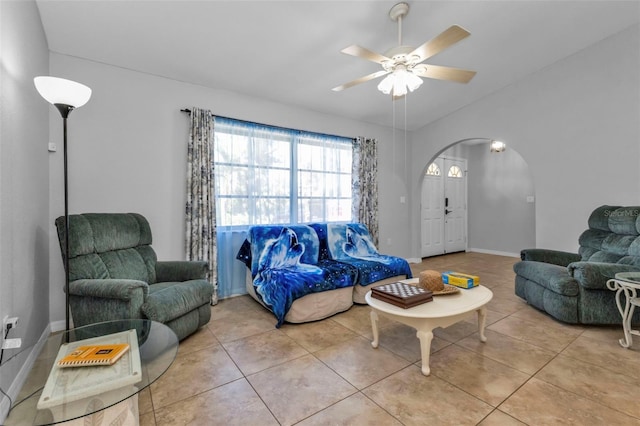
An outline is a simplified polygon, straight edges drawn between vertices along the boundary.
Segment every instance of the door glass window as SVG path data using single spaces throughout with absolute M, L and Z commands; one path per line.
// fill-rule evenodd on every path
M 456 165 L 452 165 L 449 170 L 448 173 L 448 177 L 457 178 L 462 178 L 463 176 L 461 168 Z
M 432 163 L 428 168 L 426 174 L 426 175 L 433 176 L 439 176 L 442 174 L 441 173 L 440 169 L 436 163 Z

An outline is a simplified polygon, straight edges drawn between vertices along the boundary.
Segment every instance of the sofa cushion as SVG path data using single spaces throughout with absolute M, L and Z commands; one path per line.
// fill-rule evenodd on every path
M 532 281 L 545 288 L 559 294 L 567 296 L 577 296 L 579 292 L 578 284 L 576 280 L 569 275 L 566 267 L 541 262 L 529 261 L 521 261 L 514 264 L 514 271 L 517 275 L 522 277 L 527 280 Z
M 317 233 L 320 243 L 320 258 L 333 260 L 352 265 L 358 269 L 358 284 L 364 286 L 390 277 L 399 276 L 410 279 L 412 275 L 408 262 L 404 259 L 399 257 L 380 254 L 373 244 L 367 227 L 360 223 L 339 224 L 335 223 L 316 223 L 310 225 Z
M 591 229 L 606 231 L 610 231 L 609 224 L 609 219 L 612 213 L 616 210 L 620 208 L 620 206 L 612 206 L 604 205 L 595 209 L 590 215 L 588 219 L 588 227 Z
M 610 231 L 616 234 L 627 235 L 638 235 L 640 232 L 636 228 L 636 222 L 639 216 L 640 210 L 638 207 L 621 207 L 609 212 L 608 218 L 608 224 Z
M 168 282 L 152 284 L 149 288 L 149 294 L 141 307 L 141 310 L 147 318 L 160 322 L 165 323 L 186 314 L 200 306 L 209 303 L 213 292 L 213 288 L 209 282 L 205 280 L 192 280 L 183 282 Z
M 601 230 L 593 229 L 586 229 L 580 236 L 578 241 L 581 249 L 591 249 L 595 251 L 601 250 L 603 241 L 610 235 L 610 232 Z
M 108 271 L 110 279 L 125 278 L 149 282 L 149 275 L 144 260 L 138 251 L 133 248 L 120 250 L 111 251 L 100 254 L 100 257 L 104 263 Z
M 251 251 L 250 255 L 252 276 L 255 277 L 259 270 L 264 268 L 264 263 L 268 257 L 271 262 L 288 262 L 295 258 L 302 264 L 317 265 L 319 258 L 319 241 L 316 232 L 307 225 L 293 225 L 287 226 L 277 225 L 253 226 L 248 230 L 247 239 L 250 244 Z
M 81 279 L 105 279 L 110 278 L 109 273 L 103 261 L 98 254 L 88 254 L 76 258 L 70 261 L 70 266 L 69 277 L 71 282 Z
M 632 235 L 611 234 L 606 237 L 602 243 L 602 250 L 607 252 L 621 256 L 625 256 L 629 253 L 629 249 L 631 245 L 635 240 L 638 236 Z
M 132 213 L 121 214 L 87 213 L 80 215 L 70 215 L 69 220 L 69 237 L 70 255 L 69 259 L 70 273 L 70 280 L 85 279 L 126 278 L 144 281 L 150 283 L 155 282 L 155 264 L 157 260 L 156 255 L 150 245 L 152 241 L 150 227 L 145 218 L 138 214 Z M 65 235 L 64 217 L 55 219 L 63 257 L 65 248 L 64 243 Z

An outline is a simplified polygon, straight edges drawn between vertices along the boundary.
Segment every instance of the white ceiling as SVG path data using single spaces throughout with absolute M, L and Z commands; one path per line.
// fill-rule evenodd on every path
M 377 79 L 340 92 L 333 92 L 330 88 L 381 69 L 377 64 L 339 53 L 347 45 L 357 44 L 379 53 L 397 45 L 397 24 L 387 16 L 395 1 L 202 1 L 125 1 L 119 0 L 77 1 L 37 0 L 50 51 L 209 87 L 229 90 L 317 111 L 388 126 L 392 124 L 392 101 L 376 89 Z M 413 130 L 423 126 L 640 21 L 640 2 L 636 1 L 421 1 L 409 1 L 411 11 L 403 21 L 403 44 L 418 46 L 455 23 L 471 31 L 471 36 L 425 62 L 474 70 L 478 73 L 468 85 L 427 79 L 421 87 L 407 97 L 407 128 Z M 404 101 L 396 102 L 399 113 L 404 110 Z

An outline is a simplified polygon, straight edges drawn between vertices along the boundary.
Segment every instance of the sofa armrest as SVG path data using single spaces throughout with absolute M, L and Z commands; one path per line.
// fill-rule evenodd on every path
M 199 279 L 206 279 L 207 275 L 208 265 L 207 261 L 160 261 L 156 263 L 156 278 L 157 282 L 180 282 Z
M 569 273 L 582 287 L 594 290 L 608 290 L 606 283 L 609 280 L 615 278 L 615 274 L 621 272 L 638 272 L 640 270 L 637 266 L 613 263 L 587 262 L 575 262 L 568 265 L 568 269 Z
M 107 321 L 135 318 L 141 318 L 142 314 L 140 309 L 148 295 L 149 287 L 146 282 L 136 280 L 118 279 L 82 279 L 69 282 L 69 290 L 71 313 L 75 327 L 79 327 L 93 323 Z
M 567 266 L 571 263 L 580 261 L 581 257 L 579 254 L 561 251 L 544 249 L 526 249 L 521 251 L 521 259 L 524 261 L 534 261 L 548 263 L 560 266 Z
M 73 281 L 69 283 L 69 289 L 70 295 L 77 296 L 86 296 L 96 298 L 131 300 L 137 295 L 142 296 L 142 299 L 145 299 L 148 293 L 148 284 L 142 281 L 123 279 L 83 279 Z

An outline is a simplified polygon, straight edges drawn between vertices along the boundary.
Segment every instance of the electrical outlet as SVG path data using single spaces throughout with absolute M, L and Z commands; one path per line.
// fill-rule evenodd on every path
M 9 317 L 8 315 L 3 318 L 3 324 L 2 335 L 3 339 L 4 339 L 8 331 L 17 327 L 18 319 L 18 317 Z
M 17 327 L 18 317 L 9 317 L 8 315 L 3 318 L 2 339 L 0 347 L 3 350 L 20 348 L 21 344 L 21 338 L 16 338 L 12 339 L 6 338 L 8 331 Z
M 8 330 L 13 329 L 17 327 L 18 319 L 18 317 L 10 317 L 6 319 L 4 323 L 5 327 L 5 332 Z

